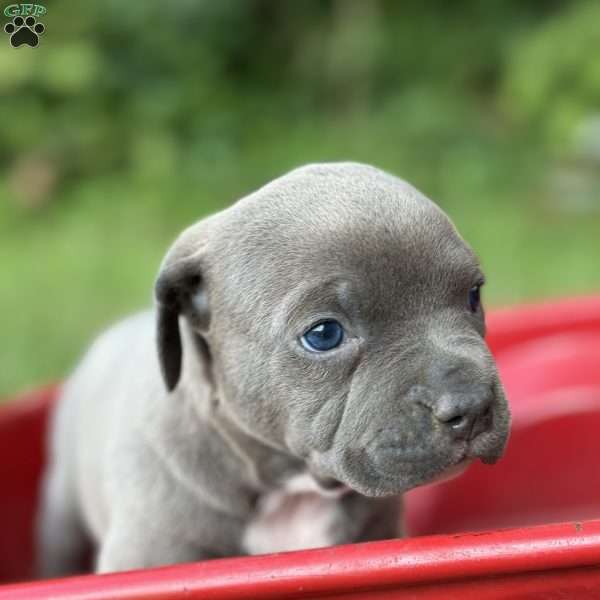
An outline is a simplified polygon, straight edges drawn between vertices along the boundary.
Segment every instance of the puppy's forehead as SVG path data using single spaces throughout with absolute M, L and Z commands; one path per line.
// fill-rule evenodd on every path
M 307 225 L 321 231 L 345 229 L 355 223 L 376 225 L 393 216 L 394 223 L 420 220 L 427 212 L 441 214 L 438 208 L 428 199 L 408 183 L 376 168 L 356 163 L 331 163 L 311 165 L 297 169 L 273 181 L 237 204 L 238 210 L 247 212 L 249 216 L 257 212 L 259 217 L 284 226 Z
M 373 286 L 390 285 L 390 277 L 400 284 L 410 280 L 452 277 L 455 270 L 464 270 L 465 265 L 478 265 L 475 257 L 444 213 L 431 201 L 408 183 L 370 166 L 353 163 L 333 163 L 302 167 L 274 181 L 233 206 L 223 224 L 221 240 L 227 239 L 228 272 L 235 272 L 236 281 L 246 289 L 256 289 L 267 285 L 272 295 L 307 278 L 349 274 L 370 280 Z

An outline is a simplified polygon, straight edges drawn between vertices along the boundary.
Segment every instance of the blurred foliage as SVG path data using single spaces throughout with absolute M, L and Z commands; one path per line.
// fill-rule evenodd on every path
M 600 112 L 600 2 L 588 2 L 572 5 L 564 12 L 550 19 L 533 33 L 525 36 L 511 50 L 505 83 L 505 105 L 507 110 L 520 123 L 530 124 L 539 127 L 550 142 L 559 149 L 569 142 L 574 129 L 591 113 Z
M 293 167 L 309 161 L 353 159 L 373 163 L 411 181 L 443 206 L 479 254 L 488 274 L 487 299 L 492 304 L 599 289 L 597 255 L 600 248 L 600 26 L 599 3 L 518 0 L 401 2 L 390 0 L 235 0 L 107 1 L 97 3 L 47 1 L 46 30 L 38 48 L 0 46 L 0 171 L 0 309 L 3 336 L 0 345 L 0 394 L 64 375 L 92 335 L 109 321 L 150 302 L 153 277 L 166 247 L 181 228 Z

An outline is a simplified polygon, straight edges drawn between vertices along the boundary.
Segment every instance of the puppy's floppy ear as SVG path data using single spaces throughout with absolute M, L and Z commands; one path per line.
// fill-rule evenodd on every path
M 198 331 L 208 327 L 209 316 L 204 281 L 202 273 L 202 247 L 195 242 L 194 228 L 190 228 L 180 236 L 168 253 L 161 267 L 155 286 L 155 295 L 157 307 L 157 336 L 158 354 L 161 372 L 168 391 L 174 391 L 180 378 L 182 365 L 182 344 L 179 323 L 180 314 L 188 317 L 193 328 Z

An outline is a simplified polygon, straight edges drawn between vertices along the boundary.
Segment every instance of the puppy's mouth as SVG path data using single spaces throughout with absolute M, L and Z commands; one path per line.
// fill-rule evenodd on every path
M 498 443 L 498 436 L 493 433 L 486 432 L 477 436 L 470 442 L 455 445 L 447 449 L 449 454 L 444 462 L 438 456 L 432 463 L 432 456 L 425 454 L 418 458 L 399 455 L 397 463 L 391 467 L 373 461 L 373 456 L 367 457 L 362 453 L 361 457 L 365 462 L 360 470 L 344 469 L 341 478 L 325 477 L 315 478 L 328 495 L 340 495 L 351 489 L 366 496 L 386 496 L 392 494 L 403 493 L 415 487 L 446 482 L 462 475 L 477 459 L 486 464 L 493 464 L 501 457 L 503 448 Z M 379 455 L 383 455 L 386 451 L 393 452 L 395 448 L 379 448 Z M 357 460 L 350 460 L 350 464 L 357 465 Z M 365 467 L 369 473 L 365 478 Z
M 339 497 L 352 490 L 346 484 L 332 477 L 321 477 L 313 474 L 313 477 L 323 496 Z
M 490 428 L 466 440 L 453 440 L 445 436 L 435 438 L 434 443 L 429 440 L 429 444 L 416 450 L 400 436 L 389 435 L 382 438 L 380 430 L 366 435 L 366 443 L 359 439 L 357 444 L 349 444 L 332 451 L 312 456 L 312 473 L 325 495 L 340 495 L 351 489 L 363 495 L 374 497 L 400 494 L 418 486 L 450 480 L 464 473 L 475 460 L 480 460 L 485 464 L 493 464 L 501 458 L 507 443 L 510 419 L 508 414 L 494 411 Z
M 466 457 L 476 459 L 480 459 L 482 463 L 490 465 L 496 463 L 503 455 L 509 439 L 510 431 L 510 416 L 508 412 L 503 413 L 499 411 L 494 411 L 492 426 L 487 430 L 477 435 L 469 441 Z
M 480 459 L 482 463 L 491 465 L 497 462 L 501 457 L 503 455 L 505 444 L 499 443 L 498 436 L 492 432 L 486 432 L 476 437 L 470 442 L 467 456 L 472 459 Z
M 325 495 L 341 495 L 351 490 L 370 497 L 377 497 L 401 494 L 417 486 L 448 480 L 459 475 L 465 471 L 474 459 L 466 454 L 465 445 L 461 447 L 454 447 L 443 462 L 427 453 L 416 455 L 409 453 L 396 455 L 398 450 L 395 446 L 379 447 L 376 453 L 349 448 L 345 450 L 343 460 L 337 463 L 337 469 L 333 470 L 330 465 L 321 464 L 324 468 L 318 476 L 313 475 L 323 490 Z

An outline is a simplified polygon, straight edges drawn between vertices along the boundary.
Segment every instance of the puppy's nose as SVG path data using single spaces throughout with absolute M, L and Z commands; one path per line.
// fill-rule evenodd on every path
M 453 394 L 449 393 L 441 396 L 432 409 L 434 417 L 443 425 L 451 436 L 457 440 L 470 440 L 491 427 L 491 394 Z

